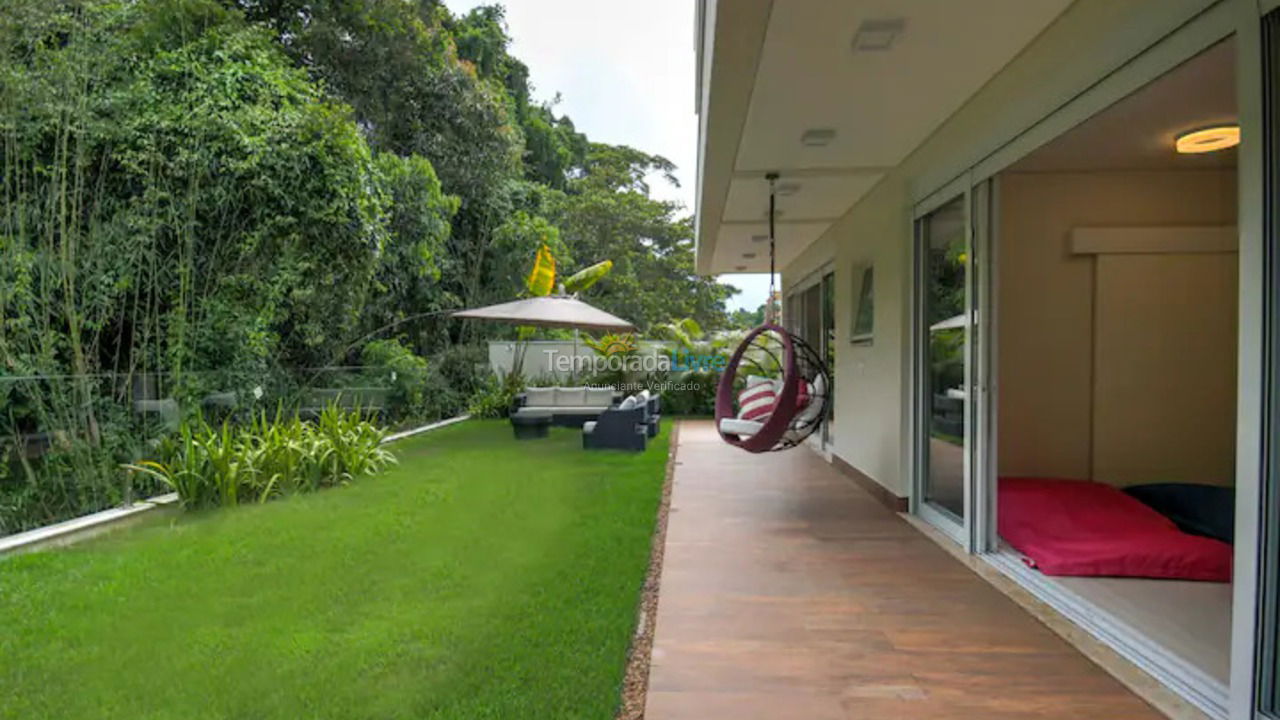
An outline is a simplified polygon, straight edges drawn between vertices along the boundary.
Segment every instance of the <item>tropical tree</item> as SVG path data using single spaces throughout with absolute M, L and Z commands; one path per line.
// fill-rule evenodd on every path
M 561 228 L 561 238 L 575 257 L 608 257 L 614 261 L 615 274 L 608 286 L 592 298 L 603 309 L 627 317 L 643 329 L 672 317 L 692 316 L 702 325 L 714 328 L 726 326 L 724 303 L 736 290 L 712 279 L 698 276 L 694 268 L 692 221 L 677 216 L 679 206 L 649 197 L 649 178 L 654 175 L 668 177 L 673 169 L 668 160 L 624 147 L 593 144 L 581 177 L 571 180 L 567 193 L 549 198 L 548 216 Z

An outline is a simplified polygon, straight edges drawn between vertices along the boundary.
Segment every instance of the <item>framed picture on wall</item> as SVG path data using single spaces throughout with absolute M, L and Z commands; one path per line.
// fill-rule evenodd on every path
M 850 342 L 854 344 L 867 345 L 872 344 L 874 331 L 874 266 L 866 266 L 861 268 L 855 268 L 852 274 L 854 287 L 851 295 L 854 299 L 854 306 L 852 310 L 852 326 Z

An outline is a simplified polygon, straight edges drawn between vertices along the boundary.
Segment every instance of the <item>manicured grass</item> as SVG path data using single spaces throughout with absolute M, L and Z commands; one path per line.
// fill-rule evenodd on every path
M 345 487 L 270 503 L 171 518 L 68 549 L 0 559 L 0 718 L 248 719 L 389 718 L 610 719 L 615 711 L 663 480 L 667 451 L 666 431 L 644 454 L 583 452 L 577 431 L 553 429 L 551 439 L 516 442 L 505 422 L 467 422 L 394 445 L 401 464 L 386 473 Z

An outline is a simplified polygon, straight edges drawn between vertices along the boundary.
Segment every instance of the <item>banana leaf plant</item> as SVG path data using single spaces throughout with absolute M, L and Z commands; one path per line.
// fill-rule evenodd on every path
M 528 275 L 525 280 L 526 290 L 531 297 L 549 297 L 557 290 L 557 267 L 555 258 L 547 245 L 543 243 L 539 247 Z M 591 287 L 608 275 L 613 266 L 612 260 L 605 260 L 580 270 L 566 278 L 559 286 L 560 294 L 576 295 Z M 529 343 L 537 329 L 532 326 L 517 326 L 517 345 L 513 360 L 513 368 L 507 382 L 514 384 L 523 384 L 523 365 Z M 576 329 L 574 333 L 575 353 L 579 333 Z

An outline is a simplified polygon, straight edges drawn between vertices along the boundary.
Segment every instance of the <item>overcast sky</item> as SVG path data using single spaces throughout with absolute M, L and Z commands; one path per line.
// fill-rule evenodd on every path
M 659 180 L 652 183 L 654 196 L 682 202 L 691 214 L 695 203 L 697 123 L 693 108 L 694 89 L 693 0 L 644 0 L 636 3 L 611 0 L 446 0 L 446 4 L 456 15 L 482 4 L 503 3 L 513 44 L 511 52 L 528 65 L 536 99 L 547 100 L 562 95 L 556 113 L 569 115 L 578 129 L 596 141 L 627 145 L 666 157 L 676 164 L 679 189 Z M 729 307 L 754 310 L 766 301 L 768 274 L 721 276 L 722 280 L 743 290 L 729 302 Z

